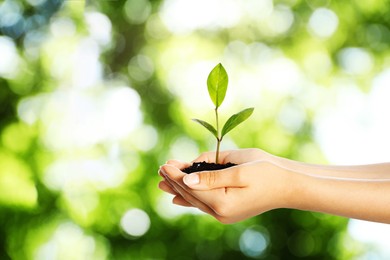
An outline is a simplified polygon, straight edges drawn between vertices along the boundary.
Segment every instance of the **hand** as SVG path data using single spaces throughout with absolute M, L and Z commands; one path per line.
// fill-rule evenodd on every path
M 213 216 L 223 223 L 233 223 L 259 214 L 274 208 L 284 207 L 288 192 L 288 172 L 271 162 L 272 156 L 258 149 L 246 149 L 242 150 L 226 151 L 220 154 L 221 162 L 224 163 L 229 161 L 240 165 L 219 171 L 204 171 L 187 175 L 180 170 L 188 166 L 189 164 L 176 161 L 168 161 L 168 163 L 160 168 L 160 174 L 166 179 L 160 183 L 160 188 L 165 191 L 175 195 L 173 203 L 184 206 L 189 206 L 196 207 L 205 212 Z M 215 153 L 205 153 L 193 161 L 202 161 L 213 162 Z

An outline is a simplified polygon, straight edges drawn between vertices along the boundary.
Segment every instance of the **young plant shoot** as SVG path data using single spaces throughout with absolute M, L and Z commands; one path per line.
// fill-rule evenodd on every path
M 233 115 L 228 119 L 222 128 L 222 130 L 220 129 L 218 108 L 220 107 L 224 100 L 226 94 L 228 83 L 228 76 L 226 71 L 220 62 L 218 65 L 216 65 L 210 73 L 207 80 L 207 84 L 209 95 L 211 99 L 215 106 L 216 127 L 215 127 L 209 123 L 199 119 L 191 119 L 200 124 L 213 134 L 217 141 L 216 154 L 215 163 L 218 164 L 219 162 L 219 157 L 220 145 L 225 135 L 237 126 L 248 118 L 253 112 L 254 108 L 249 108 L 245 109 L 240 112 Z

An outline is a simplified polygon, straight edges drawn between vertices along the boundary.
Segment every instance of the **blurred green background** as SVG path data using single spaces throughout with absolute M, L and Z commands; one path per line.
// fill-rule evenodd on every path
M 280 156 L 313 163 L 364 162 L 350 157 L 381 160 L 384 154 L 388 156 L 388 141 L 380 140 L 390 128 L 383 110 L 387 103 L 390 85 L 390 1 L 272 0 L 150 0 L 72 1 L 50 0 L 2 0 L 0 7 L 0 259 L 296 259 L 380 259 L 381 253 L 372 244 L 360 242 L 348 230 L 348 219 L 323 214 L 281 209 L 232 225 L 223 225 L 196 210 L 171 205 L 172 196 L 163 193 L 156 187 L 160 179 L 156 172 L 160 165 L 172 158 L 189 161 L 202 152 L 214 149 L 213 137 L 189 120 L 194 117 L 212 120 L 212 104 L 208 97 L 206 83 L 207 74 L 218 62 L 222 62 L 230 77 L 228 92 L 220 114 L 229 115 L 248 106 L 255 107 L 254 115 L 238 130 L 233 131 L 224 141 L 222 149 L 257 147 Z M 378 147 L 382 153 L 360 152 L 359 144 Z M 372 119 L 369 114 L 376 111 L 378 116 Z

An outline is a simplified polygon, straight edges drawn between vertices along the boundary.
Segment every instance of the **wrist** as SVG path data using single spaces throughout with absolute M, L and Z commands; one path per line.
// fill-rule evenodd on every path
M 266 196 L 260 205 L 264 206 L 264 201 L 268 201 L 266 208 L 270 209 L 285 208 L 293 208 L 297 194 L 300 190 L 298 186 L 300 182 L 300 175 L 275 161 L 263 160 L 256 163 L 260 177 L 258 180 L 260 184 L 267 183 L 265 192 Z
M 281 175 L 282 179 L 280 180 L 281 186 L 281 191 L 280 193 L 281 197 L 280 202 L 281 204 L 279 208 L 283 208 L 300 209 L 304 207 L 302 197 L 303 199 L 307 191 L 308 183 L 310 183 L 310 176 L 300 173 L 294 170 L 294 168 L 289 167 L 288 163 L 284 164 L 283 162 L 278 162 L 281 164 L 277 165 L 282 173 Z

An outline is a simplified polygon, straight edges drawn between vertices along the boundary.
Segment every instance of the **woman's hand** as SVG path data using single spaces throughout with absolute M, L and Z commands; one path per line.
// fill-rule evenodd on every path
M 206 171 L 194 173 L 188 175 L 180 171 L 190 164 L 172 160 L 160 168 L 160 174 L 166 179 L 159 184 L 161 189 L 174 195 L 173 203 L 184 206 L 189 206 L 196 207 L 205 212 L 213 216 L 223 223 L 232 223 L 246 219 L 272 209 L 277 208 L 286 207 L 289 196 L 289 172 L 271 162 L 272 156 L 258 149 L 247 149 L 243 150 L 227 151 L 221 153 L 221 163 L 230 162 L 237 163 L 239 165 L 226 169 L 215 171 Z M 200 161 L 213 162 L 215 153 L 205 153 L 193 161 Z

